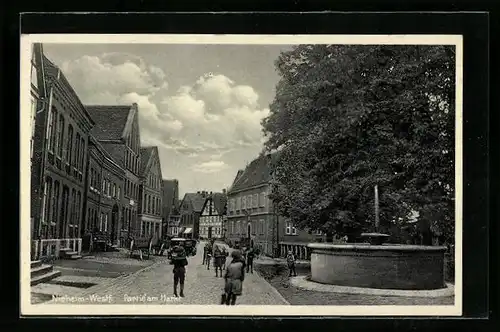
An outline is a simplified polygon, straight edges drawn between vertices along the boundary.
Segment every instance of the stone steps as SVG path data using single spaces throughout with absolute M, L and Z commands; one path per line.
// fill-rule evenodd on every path
M 31 286 L 34 286 L 42 283 L 47 282 L 51 280 L 60 276 L 61 274 L 61 272 L 60 271 L 56 271 L 52 270 L 46 273 L 42 274 L 41 274 L 31 278 L 31 283 L 30 281 Z

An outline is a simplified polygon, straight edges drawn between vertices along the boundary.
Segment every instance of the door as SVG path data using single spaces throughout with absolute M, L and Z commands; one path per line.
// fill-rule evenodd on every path
M 111 231 L 110 236 L 111 244 L 115 244 L 116 243 L 117 231 L 116 227 L 117 225 L 118 211 L 118 207 L 116 204 L 113 208 L 111 218 Z
M 208 229 L 208 239 L 211 239 L 212 237 L 212 226 L 209 226 Z
M 251 237 L 251 223 L 248 223 L 247 228 L 247 238 L 250 239 Z

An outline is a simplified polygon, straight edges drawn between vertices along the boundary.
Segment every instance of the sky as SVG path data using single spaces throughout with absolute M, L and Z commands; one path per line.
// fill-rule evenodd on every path
M 187 192 L 206 191 L 219 192 L 231 185 L 238 170 L 243 169 L 252 160 L 257 157 L 262 148 L 264 138 L 260 121 L 268 115 L 279 77 L 273 66 L 281 51 L 291 50 L 291 45 L 238 45 L 136 44 L 44 44 L 45 55 L 60 67 L 84 104 L 138 104 L 141 141 L 143 146 L 158 146 L 163 179 L 179 179 L 180 198 Z

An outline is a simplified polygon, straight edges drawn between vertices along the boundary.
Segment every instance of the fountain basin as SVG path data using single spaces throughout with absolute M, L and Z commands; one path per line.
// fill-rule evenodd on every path
M 361 287 L 385 289 L 418 290 L 428 290 L 446 288 L 444 274 L 444 255 L 447 247 L 439 246 L 388 245 L 353 244 L 337 245 L 321 243 L 309 243 L 308 248 L 312 250 L 311 257 L 311 280 L 315 282 L 342 286 Z

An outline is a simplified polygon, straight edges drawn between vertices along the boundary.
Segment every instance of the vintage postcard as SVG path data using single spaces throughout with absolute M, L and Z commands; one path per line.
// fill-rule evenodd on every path
M 329 316 L 333 315 L 456 316 L 462 313 L 462 35 L 73 35 L 21 35 L 21 270 L 21 315 L 176 315 Z

